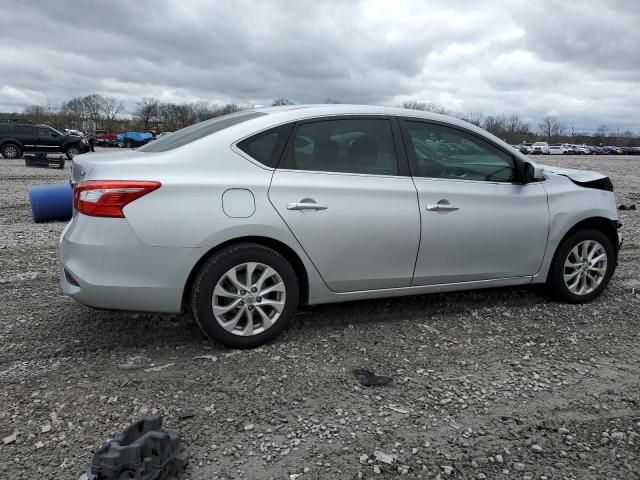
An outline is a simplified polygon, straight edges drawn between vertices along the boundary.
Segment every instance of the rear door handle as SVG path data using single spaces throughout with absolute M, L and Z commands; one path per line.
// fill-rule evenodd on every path
M 460 208 L 449 204 L 445 204 L 440 203 L 436 204 L 428 204 L 426 208 L 426 210 L 431 211 L 456 211 L 460 209 Z
M 287 203 L 286 208 L 289 210 L 325 210 L 329 207 L 319 204 L 312 201 L 304 201 L 299 202 L 291 202 Z

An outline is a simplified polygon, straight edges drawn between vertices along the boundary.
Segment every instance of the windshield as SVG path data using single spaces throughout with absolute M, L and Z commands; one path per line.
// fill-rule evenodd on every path
M 137 149 L 138 151 L 149 152 L 162 152 L 174 149 L 187 144 L 204 137 L 245 121 L 265 115 L 266 113 L 251 111 L 242 111 L 218 117 L 198 123 L 172 133 L 171 135 L 165 135 Z

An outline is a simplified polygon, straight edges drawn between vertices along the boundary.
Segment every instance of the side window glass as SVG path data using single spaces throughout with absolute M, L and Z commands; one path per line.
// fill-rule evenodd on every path
M 276 168 L 289 134 L 292 124 L 281 126 L 259 133 L 240 142 L 237 145 L 241 150 L 259 162 L 271 168 Z
M 15 127 L 14 128 L 15 134 L 19 136 L 33 136 L 33 127 L 25 126 L 17 126 Z
M 285 156 L 281 168 L 300 170 L 383 175 L 398 175 L 398 166 L 390 121 L 386 119 L 366 118 L 326 120 L 298 125 Z
M 516 173 L 512 156 L 488 142 L 472 134 L 450 127 L 423 122 L 407 121 L 406 124 L 413 147 L 420 176 L 424 177 L 499 182 L 513 182 L 516 178 Z
M 40 137 L 51 137 L 53 133 L 51 130 L 44 128 L 37 128 L 37 135 Z

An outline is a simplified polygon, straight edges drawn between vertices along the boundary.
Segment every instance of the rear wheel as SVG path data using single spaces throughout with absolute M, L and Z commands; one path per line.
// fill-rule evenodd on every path
M 269 341 L 281 332 L 294 316 L 298 306 L 299 296 L 299 284 L 294 269 L 284 257 L 270 248 L 257 244 L 246 243 L 229 247 L 217 253 L 205 262 L 197 274 L 192 287 L 191 306 L 194 317 L 205 334 L 210 338 L 229 347 L 244 348 L 256 347 Z
M 3 157 L 7 159 L 17 159 L 21 157 L 22 153 L 19 146 L 15 144 L 11 143 L 6 143 L 8 144 L 3 145 L 0 151 Z
M 573 233 L 562 243 L 558 249 L 550 271 L 549 283 L 554 293 L 562 299 L 570 303 L 582 303 L 590 301 L 599 295 L 607 286 L 615 269 L 615 254 L 614 245 L 608 237 L 600 231 L 592 229 L 587 229 Z

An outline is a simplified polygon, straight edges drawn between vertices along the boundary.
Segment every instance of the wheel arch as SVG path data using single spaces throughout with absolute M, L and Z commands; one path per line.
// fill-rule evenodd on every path
M 2 148 L 8 144 L 10 144 L 14 145 L 19 148 L 20 151 L 24 151 L 24 144 L 18 140 L 13 138 L 8 138 L 0 142 L 0 148 Z
M 593 229 L 603 232 L 611 241 L 615 251 L 615 260 L 617 263 L 617 259 L 619 247 L 619 238 L 617 230 L 618 221 L 604 217 L 596 216 L 583 219 L 577 223 L 568 230 L 557 244 L 551 261 L 547 270 L 547 277 L 556 260 L 557 255 L 561 247 L 569 236 L 579 231 L 589 229 Z
M 261 236 L 244 236 L 231 239 L 217 245 L 206 252 L 198 261 L 194 266 L 189 274 L 183 291 L 182 300 L 183 310 L 185 305 L 188 305 L 191 293 L 191 288 L 196 275 L 204 263 L 215 254 L 225 248 L 236 244 L 245 243 L 253 243 L 269 247 L 277 252 L 290 262 L 299 280 L 300 294 L 300 304 L 307 304 L 309 296 L 309 281 L 307 272 L 303 262 L 299 256 L 291 247 L 280 241 L 269 237 Z

